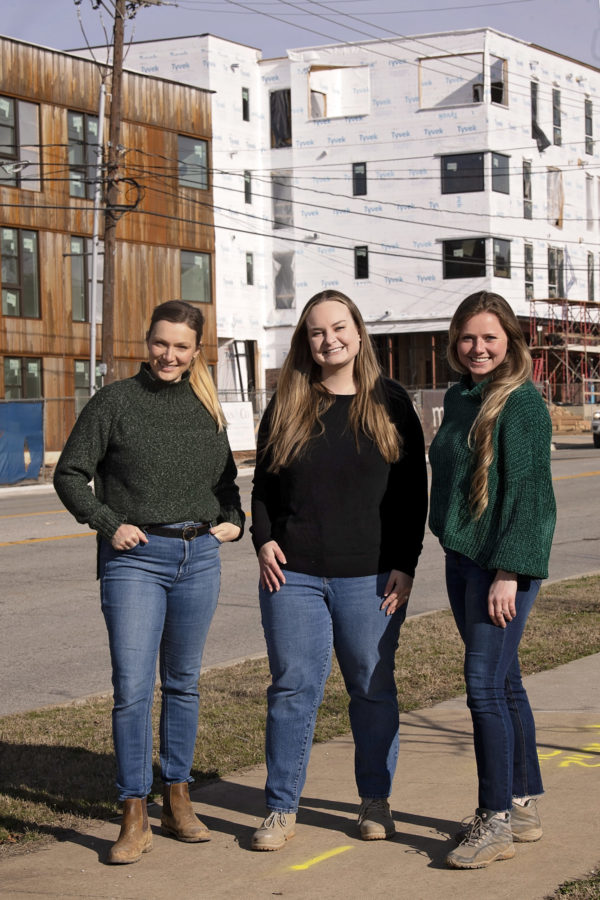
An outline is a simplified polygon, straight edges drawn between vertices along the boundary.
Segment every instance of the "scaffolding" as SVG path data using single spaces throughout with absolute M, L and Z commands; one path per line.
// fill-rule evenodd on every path
M 546 399 L 555 403 L 579 405 L 600 403 L 600 302 L 559 298 L 546 298 L 530 300 L 530 348 L 533 360 L 533 380 L 539 385 Z

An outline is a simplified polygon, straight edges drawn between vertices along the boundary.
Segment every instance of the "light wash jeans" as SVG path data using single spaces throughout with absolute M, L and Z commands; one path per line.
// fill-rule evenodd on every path
M 475 752 L 479 783 L 479 806 L 496 812 L 512 809 L 512 797 L 543 794 L 543 788 L 537 752 L 534 718 L 521 677 L 518 655 L 518 649 L 527 619 L 540 587 L 540 580 L 519 576 L 516 600 L 516 617 L 503 628 L 492 624 L 488 614 L 487 599 L 490 586 L 496 573 L 481 568 L 470 559 L 453 551 L 446 550 L 446 580 L 450 603 L 458 629 L 465 645 L 464 671 L 467 690 L 467 701 L 473 721 Z
M 126 551 L 115 551 L 108 542 L 102 540 L 100 553 L 101 601 L 109 637 L 114 693 L 113 734 L 117 765 L 117 784 L 120 800 L 149 795 L 153 783 L 151 713 L 158 657 L 162 696 L 160 723 L 160 759 L 162 779 L 165 784 L 189 782 L 197 729 L 199 700 L 198 683 L 204 645 L 217 602 L 220 584 L 220 542 L 210 532 L 191 541 L 148 534 L 148 542 Z
M 364 577 L 322 578 L 285 570 L 286 582 L 277 593 L 260 588 L 260 604 L 272 678 L 267 695 L 266 760 L 267 764 L 266 803 L 268 809 L 296 813 L 304 784 L 317 713 L 331 667 L 332 651 L 334 647 L 350 698 L 349 713 L 355 745 L 355 776 L 360 797 L 389 797 L 397 760 L 399 719 L 394 670 L 400 628 L 406 614 L 406 605 L 389 617 L 380 608 L 389 573 Z

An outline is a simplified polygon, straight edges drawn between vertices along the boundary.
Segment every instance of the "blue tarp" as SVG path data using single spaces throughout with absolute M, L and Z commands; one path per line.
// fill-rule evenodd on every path
M 43 427 L 43 402 L 9 402 L 0 403 L 0 484 L 11 484 L 26 479 L 38 479 L 43 462 L 44 452 Z M 30 453 L 30 463 L 26 464 L 25 451 Z

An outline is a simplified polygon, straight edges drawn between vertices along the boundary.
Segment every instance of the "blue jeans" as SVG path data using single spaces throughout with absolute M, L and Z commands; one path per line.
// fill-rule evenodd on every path
M 267 694 L 266 759 L 267 764 L 266 803 L 268 809 L 296 813 L 304 784 L 317 713 L 331 667 L 332 651 L 334 647 L 350 699 L 349 714 L 355 745 L 355 774 L 359 795 L 363 797 L 389 797 L 397 760 L 399 719 L 394 670 L 400 628 L 406 613 L 405 606 L 389 617 L 380 608 L 389 573 L 364 577 L 322 578 L 285 570 L 286 582 L 277 593 L 260 588 L 260 604 L 272 678 Z
M 109 638 L 114 692 L 113 735 L 117 764 L 117 784 L 120 800 L 149 795 L 153 783 L 152 760 L 152 711 L 157 659 L 159 663 L 162 697 L 160 724 L 160 759 L 162 779 L 165 784 L 189 782 L 197 729 L 199 700 L 198 683 L 204 645 L 217 603 L 220 583 L 220 542 L 209 533 L 191 541 L 148 534 L 148 542 L 126 551 L 116 551 L 104 540 L 100 545 L 101 601 Z
M 464 671 L 467 691 L 467 701 L 473 721 L 475 751 L 479 783 L 479 806 L 496 812 L 512 809 L 512 797 L 542 794 L 543 788 L 537 753 L 534 718 L 521 677 L 518 655 L 518 647 L 530 612 L 540 587 L 540 580 L 519 576 L 516 600 L 516 617 L 503 628 L 492 624 L 488 614 L 488 592 L 496 573 L 481 568 L 468 558 L 455 552 L 446 550 L 446 580 L 450 603 L 458 629 L 465 645 Z

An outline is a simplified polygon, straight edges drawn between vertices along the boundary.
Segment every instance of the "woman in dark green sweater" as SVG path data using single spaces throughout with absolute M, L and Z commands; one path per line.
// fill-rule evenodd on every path
M 520 326 L 508 303 L 498 295 L 481 291 L 466 298 L 456 310 L 450 326 L 448 357 L 453 368 L 462 374 L 461 381 L 446 392 L 443 422 L 429 450 L 432 475 L 430 526 L 446 552 L 446 579 L 451 607 L 465 647 L 465 675 L 468 705 L 472 715 L 480 801 L 471 825 L 459 834 L 460 846 L 448 855 L 446 862 L 452 868 L 479 868 L 514 855 L 513 841 L 536 841 L 543 835 L 534 797 L 543 793 L 532 712 L 521 678 L 518 656 L 519 643 L 542 578 L 546 577 L 556 514 L 550 467 L 551 422 L 543 400 L 531 382 L 531 358 Z
M 193 813 L 188 791 L 198 720 L 198 681 L 204 644 L 218 598 L 220 575 L 219 544 L 240 538 L 244 521 L 223 414 L 201 348 L 203 313 L 181 301 L 169 301 L 155 308 L 147 335 L 148 359 L 135 377 L 108 385 L 91 398 L 79 416 L 56 467 L 54 483 L 62 502 L 77 519 L 98 531 L 102 608 L 109 634 L 114 690 L 113 733 L 117 763 L 117 784 L 124 811 L 120 837 L 109 853 L 110 863 L 133 863 L 152 848 L 152 835 L 147 819 L 146 798 L 152 788 L 152 706 L 157 658 L 161 677 L 160 761 L 164 792 L 162 831 L 188 843 L 210 840 L 209 832 Z

